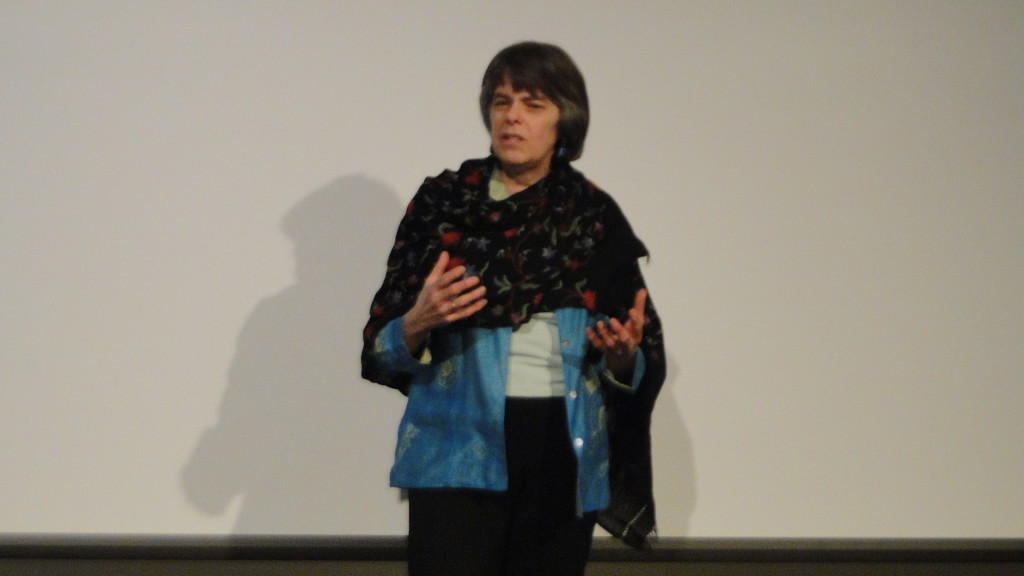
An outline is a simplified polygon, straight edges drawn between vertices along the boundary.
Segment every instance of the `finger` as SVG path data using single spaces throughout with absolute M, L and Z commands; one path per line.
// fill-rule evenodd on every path
M 625 325 L 616 319 L 612 319 L 610 323 L 612 329 L 616 340 L 624 345 L 628 346 L 635 340 L 636 334 L 636 329 L 633 321 L 628 321 Z
M 623 324 L 616 318 L 612 318 L 608 323 L 609 331 L 617 337 L 618 336 L 625 331 Z
M 480 298 L 471 303 L 459 308 L 456 313 L 456 319 L 460 319 L 465 318 L 477 313 L 485 307 L 487 303 L 486 299 Z
M 645 310 L 647 301 L 648 293 L 646 289 L 639 289 L 634 300 L 634 306 L 628 311 L 629 321 L 632 326 L 631 333 L 638 341 L 642 335 L 645 322 Z
M 449 255 L 446 251 L 442 251 L 437 260 L 424 282 L 426 284 L 435 282 L 442 277 L 449 260 Z
M 481 287 L 471 293 L 460 298 L 450 300 L 447 305 L 447 309 L 443 319 L 447 322 L 453 322 L 470 316 L 482 310 L 486 305 L 487 301 L 482 298 L 485 291 L 484 287 Z
M 608 351 L 613 349 L 616 345 L 617 341 L 614 332 L 611 331 L 608 324 L 602 321 L 597 323 L 596 328 L 596 336 L 598 343 L 598 347 L 603 351 Z
M 446 287 L 455 283 L 465 276 L 466 268 L 464 265 L 459 265 L 443 273 L 441 277 L 441 284 Z
M 635 349 L 638 340 L 631 330 L 616 319 L 612 318 L 609 322 L 598 322 L 594 328 L 588 329 L 587 334 L 588 339 L 593 346 L 606 355 L 619 356 L 627 356 L 632 354 Z
M 638 311 L 641 318 L 642 318 L 645 311 L 648 293 L 647 290 L 642 288 L 643 289 L 638 290 L 635 296 L 633 308 L 632 307 L 631 311 Z
M 453 282 L 447 285 L 445 288 L 447 295 L 452 299 L 467 295 L 467 293 L 480 283 L 480 278 L 475 276 L 471 276 Z M 468 298 L 462 302 L 464 304 L 468 303 Z
M 486 286 L 478 286 L 475 290 L 458 293 L 453 292 L 450 301 L 454 308 L 463 308 L 475 304 L 479 299 L 483 297 L 486 292 Z M 470 282 L 470 287 L 480 281 L 475 278 L 467 279 L 467 281 L 474 280 L 476 282 Z

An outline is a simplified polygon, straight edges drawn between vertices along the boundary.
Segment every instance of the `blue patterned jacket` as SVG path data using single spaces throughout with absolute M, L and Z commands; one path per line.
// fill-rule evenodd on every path
M 512 328 L 469 328 L 436 331 L 431 338 L 429 359 L 419 360 L 408 351 L 403 336 L 403 320 L 401 316 L 388 323 L 374 341 L 372 357 L 385 370 L 412 374 L 406 410 L 400 424 L 394 465 L 391 471 L 391 486 L 404 488 L 459 487 L 493 490 L 507 490 L 503 414 Z M 609 505 L 609 446 L 604 398 L 605 386 L 635 391 L 645 372 L 645 359 L 639 348 L 632 381 L 627 384 L 617 382 L 599 359 L 595 364 L 586 360 L 588 345 L 584 329 L 600 318 L 582 308 L 563 308 L 555 311 L 565 379 L 565 399 L 569 428 L 578 463 L 578 512 L 602 510 Z

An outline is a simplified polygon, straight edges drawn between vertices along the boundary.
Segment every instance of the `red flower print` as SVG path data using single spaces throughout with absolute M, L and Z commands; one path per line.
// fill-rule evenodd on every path
M 506 238 L 511 238 L 515 236 L 517 231 L 513 228 L 512 228 L 504 230 L 504 234 Z
M 446 267 L 446 271 L 448 271 L 463 265 L 466 260 L 462 257 L 451 257 Z
M 594 311 L 596 307 L 596 299 L 597 295 L 594 290 L 586 290 L 582 295 L 584 305 L 589 311 Z
M 453 245 L 458 242 L 462 234 L 458 231 L 454 230 L 443 234 L 440 239 L 442 246 L 448 247 Z
M 533 298 L 533 302 L 532 302 L 534 306 L 539 306 L 542 301 L 544 297 L 544 293 L 537 293 Z
M 465 177 L 465 181 L 468 185 L 473 186 L 479 185 L 482 180 L 482 175 L 481 171 L 476 171 L 469 174 Z

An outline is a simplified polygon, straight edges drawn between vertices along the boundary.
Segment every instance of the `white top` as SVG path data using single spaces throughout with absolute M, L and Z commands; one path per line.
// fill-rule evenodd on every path
M 552 312 L 534 314 L 530 320 L 512 333 L 509 362 L 509 372 L 505 395 L 511 397 L 559 397 L 564 395 L 564 376 L 556 321 Z

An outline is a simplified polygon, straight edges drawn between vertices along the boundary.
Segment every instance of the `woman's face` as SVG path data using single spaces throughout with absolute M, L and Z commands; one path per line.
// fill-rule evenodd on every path
M 492 148 L 501 163 L 502 170 L 510 177 L 521 178 L 534 182 L 545 176 L 549 172 L 558 135 L 559 108 L 548 97 L 539 92 L 515 91 L 508 79 L 496 89 L 491 102 L 489 116 L 491 128 Z

